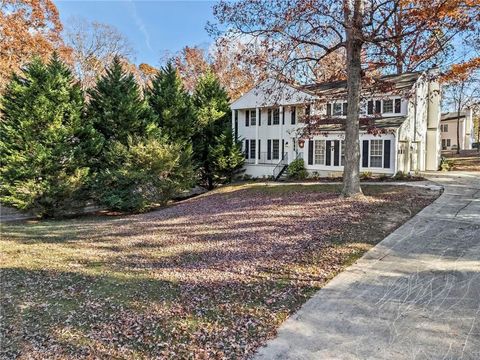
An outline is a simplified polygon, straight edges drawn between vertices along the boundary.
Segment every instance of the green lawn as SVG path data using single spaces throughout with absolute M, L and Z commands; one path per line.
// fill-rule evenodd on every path
M 59 221 L 35 221 L 7 224 L 2 227 L 1 250 L 1 358 L 65 358 L 246 358 L 275 333 L 278 326 L 308 298 L 344 267 L 354 261 L 391 231 L 432 201 L 439 193 L 416 188 L 364 185 L 365 199 L 345 200 L 338 197 L 339 187 L 330 185 L 300 185 L 270 186 L 248 184 L 223 188 L 151 213 L 128 216 L 92 216 Z

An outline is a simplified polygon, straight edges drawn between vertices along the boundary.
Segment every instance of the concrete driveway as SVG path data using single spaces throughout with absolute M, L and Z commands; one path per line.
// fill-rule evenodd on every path
M 297 313 L 286 321 L 279 330 L 278 336 L 257 352 L 256 359 L 480 359 L 480 173 L 429 173 L 430 179 L 443 185 L 446 189 L 440 198 L 386 238 L 355 264 L 336 277 L 303 306 Z

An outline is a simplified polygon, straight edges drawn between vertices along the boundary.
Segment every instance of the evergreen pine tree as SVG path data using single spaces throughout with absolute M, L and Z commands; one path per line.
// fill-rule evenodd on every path
M 234 141 L 232 130 L 229 126 L 224 132 L 215 138 L 215 142 L 209 149 L 209 160 L 212 164 L 213 179 L 215 183 L 226 183 L 230 182 L 243 171 L 243 167 L 245 159 L 242 149 L 242 145 L 240 141 Z
M 153 112 L 146 101 L 142 97 L 142 93 L 132 74 L 123 70 L 120 57 L 115 57 L 106 72 L 98 81 L 95 87 L 88 91 L 90 99 L 88 110 L 88 115 L 98 132 L 103 135 L 105 142 L 114 141 L 118 141 L 122 144 L 127 144 L 129 137 L 145 136 L 149 125 L 155 123 L 155 117 Z
M 156 125 L 157 119 L 148 103 L 142 96 L 140 89 L 132 75 L 123 70 L 120 59 L 115 58 L 105 75 L 98 80 L 96 87 L 89 91 L 90 99 L 88 113 L 95 127 L 104 139 L 102 150 L 95 162 L 95 173 L 92 189 L 100 204 L 113 210 L 128 211 L 143 211 L 156 204 L 164 203 L 174 194 L 191 186 L 193 172 L 190 160 L 190 150 L 179 143 L 172 143 Z
M 83 95 L 79 85 L 75 82 L 70 70 L 62 63 L 55 53 L 48 65 L 37 59 L 26 66 L 21 74 L 13 75 L 1 101 L 0 111 L 2 119 L 0 123 L 0 156 L 2 160 L 0 171 L 1 190 L 0 195 L 2 203 L 24 210 L 29 210 L 40 216 L 55 216 L 64 214 L 82 206 L 86 198 L 83 192 L 89 169 L 86 165 L 86 160 L 98 150 L 97 136 L 90 123 L 83 118 L 84 102 Z
M 221 178 L 225 176 L 225 165 L 219 165 L 223 161 L 218 157 L 223 156 L 228 152 L 241 154 L 237 145 L 228 145 L 234 141 L 228 140 L 231 136 L 222 136 L 231 126 L 231 122 L 228 96 L 225 90 L 221 85 L 215 75 L 211 72 L 207 72 L 199 80 L 196 86 L 193 97 L 196 119 L 196 132 L 192 139 L 194 155 L 194 160 L 199 169 L 201 180 L 207 188 L 212 189 L 215 183 Z M 229 171 L 234 171 L 239 166 L 235 160 L 235 165 Z
M 193 133 L 193 118 L 191 102 L 189 94 L 185 90 L 176 68 L 170 61 L 166 66 L 158 71 L 153 80 L 150 88 L 147 93 L 148 99 L 151 106 L 158 118 L 158 124 L 164 134 L 170 137 L 171 140 L 189 141 Z

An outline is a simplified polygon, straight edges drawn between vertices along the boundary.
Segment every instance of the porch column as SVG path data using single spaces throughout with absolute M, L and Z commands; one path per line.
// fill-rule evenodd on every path
M 255 135 L 255 139 L 256 143 L 255 146 L 257 150 L 256 153 L 255 160 L 255 164 L 258 164 L 259 162 L 260 152 L 260 148 L 258 143 L 259 135 L 259 128 L 260 110 L 257 106 L 256 111 L 256 118 Z

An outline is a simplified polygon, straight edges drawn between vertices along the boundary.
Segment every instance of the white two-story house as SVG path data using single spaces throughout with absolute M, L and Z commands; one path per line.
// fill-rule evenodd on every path
M 346 100 L 346 81 L 340 81 L 296 87 L 268 78 L 231 104 L 233 130 L 237 139 L 241 140 L 246 160 L 245 173 L 254 177 L 277 177 L 291 161 L 302 157 L 309 173 L 327 177 L 341 175 L 343 171 L 345 140 L 345 121 L 348 104 Z M 393 175 L 400 171 L 406 172 L 437 170 L 440 162 L 440 88 L 432 72 L 416 72 L 382 77 L 363 88 L 360 115 L 360 172 Z
M 457 126 L 459 131 L 460 149 L 463 150 L 471 150 L 474 139 L 473 116 L 473 110 L 469 109 L 468 111 L 462 111 L 459 117 L 457 112 L 449 112 L 441 115 L 440 132 L 441 130 L 441 146 L 442 150 L 455 150 L 458 148 L 457 139 Z

